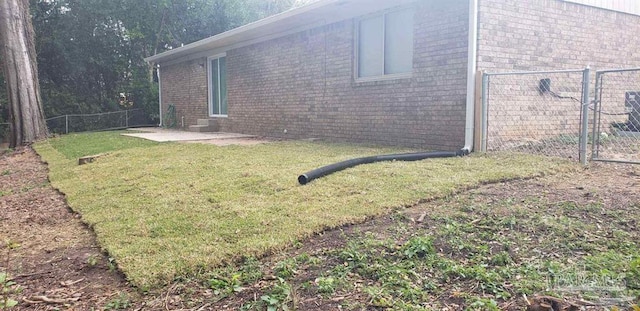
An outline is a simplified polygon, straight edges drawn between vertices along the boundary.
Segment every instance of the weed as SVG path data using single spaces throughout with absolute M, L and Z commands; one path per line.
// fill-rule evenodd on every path
M 298 266 L 295 258 L 289 258 L 277 263 L 274 269 L 275 275 L 280 278 L 284 279 L 288 279 L 294 276 L 297 272 Z
M 411 220 L 409 216 L 408 217 L 406 213 L 398 212 L 396 212 L 392 214 L 391 213 L 390 218 L 393 220 L 397 222 L 402 223 L 407 222 Z
M 383 288 L 376 286 L 370 286 L 364 288 L 364 292 L 368 295 L 369 299 L 369 304 L 375 307 L 382 308 L 387 308 L 392 307 L 393 303 L 392 297 Z
M 628 288 L 633 289 L 640 290 L 640 257 L 639 257 L 629 263 L 629 271 L 627 275 L 625 280 Z
M 262 296 L 261 296 L 260 300 L 265 306 L 267 311 L 274 311 L 283 310 L 281 311 L 296 310 L 295 305 L 296 303 L 293 291 L 291 285 L 281 278 L 278 278 L 278 282 L 272 286 L 269 292 Z
M 353 269 L 354 268 L 348 265 L 340 264 L 331 269 L 330 274 L 335 277 L 342 279 L 347 277 L 349 273 L 351 273 Z
M 508 252 L 504 251 L 493 256 L 490 261 L 492 265 L 497 266 L 505 266 L 513 262 L 511 256 Z
M 7 176 L 11 174 L 11 171 L 8 169 L 4 170 L 0 173 L 0 176 Z
M 8 309 L 14 307 L 19 303 L 10 297 L 19 291 L 19 288 L 17 284 L 10 279 L 8 272 L 10 270 L 11 258 L 11 252 L 20 246 L 18 243 L 11 241 L 6 241 L 4 247 L 7 249 L 3 259 L 6 271 L 0 271 L 0 309 Z
M 117 267 L 117 265 L 115 259 L 116 258 L 109 257 L 108 260 L 107 264 L 109 271 L 113 272 L 116 271 Z
M 403 252 L 406 257 L 410 259 L 416 257 L 423 257 L 430 254 L 434 254 L 435 250 L 432 239 L 430 237 L 426 237 L 418 236 L 420 237 L 415 237 L 406 242 L 403 246 Z
M 500 309 L 496 301 L 492 299 L 482 298 L 473 298 L 472 300 L 471 298 L 471 302 L 469 305 L 465 310 L 466 311 L 473 311 L 477 310 L 482 311 L 500 311 Z
M 121 293 L 119 296 L 113 299 L 106 304 L 104 308 L 106 310 L 125 310 L 131 307 L 132 306 L 131 302 L 128 297 L 125 293 Z
M 367 254 L 362 252 L 359 248 L 359 244 L 353 241 L 349 241 L 346 248 L 339 253 L 339 259 L 340 259 L 349 264 L 356 267 L 366 264 L 368 258 Z
M 99 260 L 99 256 L 92 254 L 87 259 L 87 265 L 91 267 L 93 267 L 97 265 Z
M 262 266 L 259 260 L 254 257 L 249 257 L 245 259 L 245 260 L 240 270 L 241 274 L 241 281 L 246 284 L 248 283 L 252 283 L 256 282 L 262 278 L 263 276 L 262 270 Z
M 338 286 L 338 282 L 335 278 L 331 277 L 320 277 L 315 280 L 315 282 L 318 288 L 318 292 L 322 294 L 333 294 L 336 290 L 337 284 Z
M 15 300 L 10 298 L 10 295 L 15 292 L 15 287 L 17 284 L 10 279 L 7 273 L 3 272 L 0 272 L 0 309 L 8 309 L 14 307 L 19 303 Z
M 304 245 L 301 241 L 297 240 L 293 242 L 293 247 L 297 249 L 299 249 L 303 247 Z
M 252 310 L 258 306 L 260 304 L 252 301 L 250 302 L 246 302 L 240 306 L 239 310 L 242 311 L 247 311 Z
M 321 258 L 314 256 L 312 256 L 306 253 L 303 253 L 295 257 L 295 261 L 300 265 L 316 266 L 322 263 L 322 262 Z
M 214 294 L 221 297 L 226 297 L 230 295 L 235 292 L 240 292 L 243 288 L 241 287 L 242 283 L 241 284 L 241 279 L 242 273 L 233 273 L 229 278 L 217 277 L 211 278 L 208 282 L 210 288 L 214 290 Z

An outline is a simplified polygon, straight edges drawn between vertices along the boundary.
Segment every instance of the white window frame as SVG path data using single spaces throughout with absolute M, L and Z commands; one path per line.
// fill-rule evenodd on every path
M 212 77 L 214 73 L 211 63 L 214 60 L 222 58 L 226 58 L 226 53 L 222 53 L 207 57 L 207 75 L 208 97 L 208 104 L 207 108 L 209 117 L 215 118 L 219 117 L 224 118 L 228 117 L 228 100 L 227 103 L 227 114 L 216 114 L 213 110 L 213 103 L 214 89 L 212 83 Z M 219 60 L 218 65 L 217 71 L 218 77 L 218 85 L 217 87 L 219 91 L 221 88 L 220 84 L 221 78 L 220 80 Z M 222 101 L 221 92 L 217 92 L 219 107 L 220 111 L 222 106 Z M 227 86 L 228 86 L 228 80 L 227 80 Z M 226 89 L 228 91 L 228 87 Z
M 401 79 L 412 78 L 414 69 L 412 66 L 411 72 L 391 74 L 384 74 L 385 47 L 386 37 L 386 15 L 399 11 L 406 10 L 414 10 L 413 6 L 405 6 L 403 7 L 399 7 L 371 14 L 357 18 L 354 25 L 355 32 L 354 37 L 354 80 L 357 82 L 363 82 L 380 81 Z M 361 21 L 378 16 L 382 16 L 383 18 L 382 32 L 383 40 L 383 61 L 381 65 L 383 68 L 382 75 L 366 77 L 359 77 L 359 61 L 360 43 L 359 45 L 360 27 Z M 414 57 L 415 51 L 415 18 L 414 16 L 413 33 L 412 37 L 414 40 L 414 45 L 412 53 L 412 58 Z

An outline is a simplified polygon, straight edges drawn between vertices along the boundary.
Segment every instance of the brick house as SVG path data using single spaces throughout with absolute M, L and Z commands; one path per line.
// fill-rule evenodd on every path
M 499 71 L 592 68 L 640 66 L 640 4 L 633 0 L 612 1 L 580 0 L 321 0 L 146 59 L 159 67 L 161 116 L 172 103 L 175 107 L 178 126 L 185 129 L 233 132 L 284 138 L 323 138 L 332 140 L 421 147 L 426 149 L 455 150 L 473 147 L 476 92 L 476 75 L 478 70 Z

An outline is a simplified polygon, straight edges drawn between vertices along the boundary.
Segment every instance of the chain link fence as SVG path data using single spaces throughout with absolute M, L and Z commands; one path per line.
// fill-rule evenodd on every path
M 80 132 L 99 131 L 121 129 L 136 127 L 151 126 L 157 126 L 149 116 L 145 113 L 143 109 L 128 110 L 113 112 L 89 114 L 80 114 L 66 115 L 45 119 L 47 126 L 51 134 L 66 134 L 76 132 Z M 0 123 L 0 145 L 8 142 L 9 138 L 9 123 Z
M 114 112 L 90 114 L 82 114 L 66 115 L 45 119 L 50 133 L 61 134 L 66 134 L 76 132 L 99 131 L 121 129 L 134 127 L 151 126 L 155 126 L 147 114 L 141 109 L 127 110 Z
M 595 125 L 591 133 L 592 139 L 592 160 L 598 161 L 627 162 L 640 164 L 640 67 L 631 69 L 605 70 L 596 72 L 595 99 L 592 104 L 591 108 L 593 116 L 592 123 Z
M 581 117 L 584 112 L 583 99 L 588 96 L 588 84 L 583 84 L 583 81 L 588 81 L 589 70 L 582 70 L 500 73 L 483 74 L 481 127 L 482 131 L 481 151 L 512 151 L 576 159 L 583 158 L 586 151 L 586 141 L 581 139 L 584 125 Z

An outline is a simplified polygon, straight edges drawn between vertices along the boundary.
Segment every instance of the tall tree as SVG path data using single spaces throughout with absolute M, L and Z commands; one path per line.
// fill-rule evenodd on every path
M 47 137 L 47 130 L 40 95 L 34 38 L 35 36 L 29 12 L 29 2 L 25 0 L 1 0 L 0 5 L 0 41 L 2 45 L 3 72 L 5 77 L 9 102 L 10 126 L 10 147 L 22 146 Z
M 68 114 L 96 113 L 121 109 L 118 104 L 118 93 L 127 93 L 134 102 L 133 108 L 143 108 L 149 116 L 157 118 L 157 83 L 154 79 L 154 68 L 145 62 L 144 58 L 166 50 L 184 45 L 290 8 L 304 0 L 30 0 L 32 20 L 36 33 L 36 45 L 39 78 L 45 116 L 52 117 Z M 0 120 L 3 112 L 3 87 L 0 91 Z

